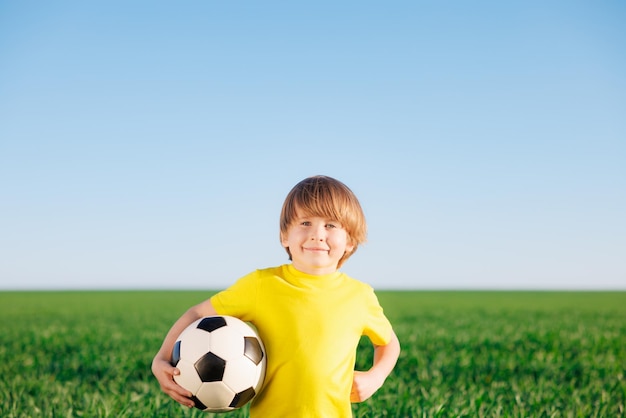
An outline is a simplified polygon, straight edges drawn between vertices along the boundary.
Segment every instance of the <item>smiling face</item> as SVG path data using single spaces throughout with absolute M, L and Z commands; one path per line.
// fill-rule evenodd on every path
M 346 253 L 350 253 L 354 250 L 354 246 L 351 242 L 346 231 L 338 221 L 318 216 L 310 216 L 303 214 L 296 210 L 296 216 L 287 229 L 286 233 L 281 233 L 281 242 L 291 255 L 293 267 L 304 273 L 314 275 L 330 274 L 337 270 L 339 262 Z
M 365 242 L 367 229 L 365 218 L 358 199 L 346 185 L 335 179 L 325 176 L 314 176 L 305 179 L 294 186 L 284 201 L 280 217 L 280 239 L 295 267 L 301 271 L 313 274 L 324 274 L 336 271 L 356 250 L 361 243 Z

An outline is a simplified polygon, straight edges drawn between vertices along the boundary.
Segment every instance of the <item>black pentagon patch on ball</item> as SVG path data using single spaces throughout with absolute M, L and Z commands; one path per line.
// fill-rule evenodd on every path
M 210 351 L 195 362 L 194 366 L 202 382 L 212 382 L 221 381 L 223 377 L 226 365 L 226 361 Z
M 241 392 L 236 394 L 231 403 L 228 407 L 235 408 L 239 408 L 243 406 L 251 400 L 255 395 L 255 390 L 251 387 Z
M 197 397 L 193 396 L 190 398 L 194 403 L 194 407 L 201 410 L 205 410 L 207 408 Z
M 257 338 L 245 336 L 244 339 L 245 343 L 244 350 L 244 355 L 252 361 L 257 365 L 260 363 L 263 358 L 263 351 L 259 342 Z
M 214 331 L 218 329 L 227 325 L 226 319 L 218 315 L 213 317 L 207 317 L 201 320 L 197 327 L 199 329 L 206 330 L 204 331 L 210 332 Z
M 178 363 L 180 360 L 180 352 L 181 342 L 180 340 L 175 342 L 175 344 L 172 351 L 171 364 L 171 365 L 175 367 Z

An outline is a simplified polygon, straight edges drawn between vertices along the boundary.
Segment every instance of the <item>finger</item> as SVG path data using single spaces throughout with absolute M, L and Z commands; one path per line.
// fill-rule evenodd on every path
M 167 383 L 168 389 L 173 392 L 181 396 L 186 398 L 190 398 L 193 394 L 189 391 L 181 386 L 174 380 L 174 376 L 180 375 L 180 371 L 178 369 L 174 369 L 173 374 L 168 380 Z
M 194 407 L 194 402 L 188 397 L 182 396 L 179 394 L 174 392 L 169 394 L 172 399 L 185 406 L 190 407 Z
M 162 387 L 163 392 L 164 392 L 173 399 L 178 402 L 186 406 L 193 407 L 195 403 L 190 399 L 193 394 L 189 391 L 179 385 L 173 381 L 168 382 L 167 386 Z
M 350 401 L 353 402 L 360 402 L 360 398 L 357 387 L 353 383 L 350 394 Z

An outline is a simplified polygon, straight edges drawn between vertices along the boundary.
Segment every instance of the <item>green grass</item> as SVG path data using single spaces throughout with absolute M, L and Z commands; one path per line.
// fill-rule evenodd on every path
M 626 292 L 379 292 L 379 298 L 401 341 L 403 350 L 396 368 L 383 387 L 373 398 L 353 408 L 355 417 L 625 417 L 626 390 Z M 151 360 L 171 324 L 190 306 L 210 296 L 211 292 L 0 292 L 0 417 L 148 417 L 155 416 L 209 417 L 213 415 L 183 408 L 162 393 L 150 371 Z M 362 369 L 371 363 L 372 349 L 364 342 L 360 348 L 357 367 Z M 244 410 L 221 416 L 246 417 Z

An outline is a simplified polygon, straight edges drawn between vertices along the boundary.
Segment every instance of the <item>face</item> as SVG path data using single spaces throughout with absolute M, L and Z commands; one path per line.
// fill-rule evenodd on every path
M 283 246 L 288 249 L 291 254 L 293 266 L 301 272 L 314 275 L 329 274 L 336 271 L 338 262 L 346 252 L 351 252 L 354 248 L 349 239 L 347 232 L 338 221 L 315 216 L 302 216 L 298 212 L 296 218 L 289 227 L 286 234 L 281 235 L 281 241 Z

